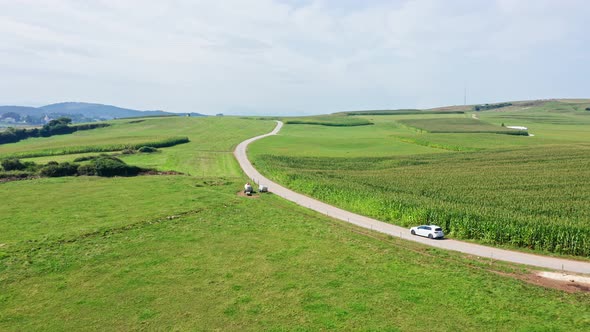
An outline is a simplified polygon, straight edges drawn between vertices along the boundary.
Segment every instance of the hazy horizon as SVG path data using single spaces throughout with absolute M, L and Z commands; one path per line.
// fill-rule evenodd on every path
M 48 2 L 0 0 L 0 69 L 2 73 L 0 105 L 38 106 L 67 101 L 107 104 L 131 109 L 212 114 L 286 115 L 317 114 L 360 109 L 424 108 L 462 104 L 466 88 L 468 104 L 536 99 L 588 97 L 586 81 L 590 75 L 590 38 L 586 32 L 590 13 L 590 2 L 573 0 L 567 1 L 500 0 L 483 2 L 418 0 L 414 1 L 379 1 L 326 0 L 322 1 L 266 0 L 216 2 L 212 1 L 151 3 L 107 0 L 89 3 L 61 0 Z

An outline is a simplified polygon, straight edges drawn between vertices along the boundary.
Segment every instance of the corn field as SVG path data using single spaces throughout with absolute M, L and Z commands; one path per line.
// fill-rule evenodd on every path
M 269 155 L 261 155 L 255 158 L 256 165 L 264 174 L 289 187 L 321 200 L 352 211 L 403 226 L 431 223 L 442 226 L 447 234 L 453 238 L 477 240 L 486 244 L 508 245 L 555 253 L 580 256 L 590 256 L 590 145 L 579 144 L 507 151 L 487 151 L 404 157 L 368 158 L 323 158 L 315 157 L 299 158 Z

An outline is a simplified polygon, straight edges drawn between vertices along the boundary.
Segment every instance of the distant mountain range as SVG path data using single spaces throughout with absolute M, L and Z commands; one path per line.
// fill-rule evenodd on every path
M 48 118 L 56 118 L 62 116 L 70 117 L 75 122 L 88 122 L 114 119 L 128 117 L 163 116 L 186 116 L 187 113 L 174 113 L 157 110 L 142 111 L 101 104 L 77 102 L 64 102 L 38 107 L 16 106 L 0 106 L 0 122 L 20 124 L 36 124 L 43 123 Z M 188 113 L 191 116 L 205 116 L 204 114 L 196 113 Z

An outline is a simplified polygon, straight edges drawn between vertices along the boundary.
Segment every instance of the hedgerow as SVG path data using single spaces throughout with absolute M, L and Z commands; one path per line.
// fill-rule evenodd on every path
M 41 128 L 25 129 L 8 128 L 6 131 L 0 132 L 0 144 L 13 143 L 17 142 L 21 140 L 33 137 L 48 137 L 58 135 L 70 134 L 74 132 L 99 128 L 110 126 L 110 124 L 104 123 L 83 124 L 79 125 L 70 126 L 71 119 L 63 117 L 55 120 L 52 120 Z
M 43 177 L 60 177 L 77 175 L 77 171 L 78 167 L 76 164 L 73 164 L 66 162 L 62 163 L 49 164 L 41 168 L 38 174 Z
M 151 153 L 158 152 L 158 151 L 155 147 L 147 146 L 141 146 L 137 151 L 141 153 Z
M 120 159 L 109 155 L 90 156 L 92 157 L 79 158 L 90 163 L 81 164 L 66 162 L 60 163 L 53 161 L 48 162 L 44 165 L 38 165 L 32 162 L 22 162 L 17 159 L 2 160 L 3 169 L 0 172 L 0 179 L 13 178 L 23 178 L 36 176 L 47 177 L 58 177 L 82 175 L 90 176 L 94 175 L 106 177 L 121 176 L 135 176 L 144 171 L 150 171 L 150 169 L 145 169 L 132 165 L 128 165 Z

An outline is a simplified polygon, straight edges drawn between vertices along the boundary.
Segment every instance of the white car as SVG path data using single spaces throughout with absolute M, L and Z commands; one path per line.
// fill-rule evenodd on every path
M 419 226 L 413 227 L 410 230 L 412 235 L 418 235 L 430 238 L 430 239 L 437 238 L 443 238 L 444 234 L 441 227 L 434 225 L 423 225 Z

